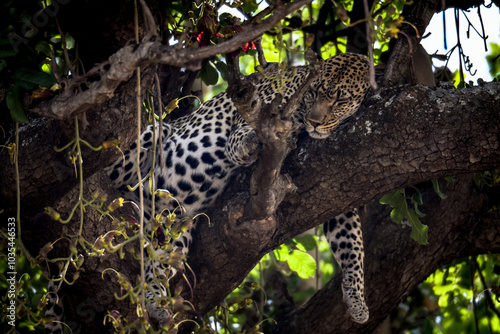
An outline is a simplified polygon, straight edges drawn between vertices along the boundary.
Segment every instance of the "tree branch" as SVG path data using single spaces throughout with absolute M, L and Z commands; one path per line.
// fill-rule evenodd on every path
M 325 140 L 304 139 L 285 161 L 283 171 L 291 177 L 298 190 L 288 196 L 277 210 L 275 224 L 258 225 L 242 234 L 235 227 L 249 199 L 249 172 L 235 179 L 214 208 L 207 212 L 211 218 L 212 229 L 202 224 L 194 238 L 194 243 L 189 255 L 190 265 L 194 268 L 197 279 L 193 302 L 199 312 L 206 313 L 235 288 L 265 253 L 287 240 L 351 207 L 366 203 L 392 190 L 446 175 L 454 175 L 496 168 L 500 163 L 500 125 L 497 121 L 500 115 L 498 100 L 500 93 L 500 83 L 488 83 L 483 86 L 459 90 L 431 89 L 420 86 L 397 87 L 383 90 L 367 98 L 358 112 L 347 125 Z M 474 239 L 493 249 L 499 233 L 487 228 L 462 231 L 460 225 L 454 225 L 448 237 L 443 243 L 433 238 L 432 225 L 429 241 L 441 247 L 438 251 L 453 253 L 456 246 L 455 240 L 462 240 L 472 230 Z M 366 264 L 375 263 L 377 270 L 367 275 L 367 282 L 382 284 L 377 278 L 379 267 L 407 268 L 390 262 L 398 260 L 389 256 L 391 250 L 367 250 Z M 45 191 L 50 185 L 43 185 L 35 194 L 23 188 L 23 213 L 29 213 L 29 204 L 42 207 L 55 196 L 65 196 L 64 192 L 55 190 Z M 103 267 L 87 266 L 87 272 L 97 271 L 86 289 L 78 288 L 69 294 L 71 300 L 83 300 L 91 294 L 88 289 L 103 285 L 98 270 Z M 373 303 L 386 298 L 395 304 L 399 301 L 386 294 L 388 290 L 367 287 L 368 305 L 377 308 Z M 22 182 L 28 185 L 35 183 L 46 163 L 38 163 L 24 170 Z M 41 228 L 46 231 L 51 229 L 26 219 L 23 226 L 26 235 L 36 236 L 35 242 L 44 243 L 43 235 L 34 231 Z M 54 130 L 49 130 L 41 140 L 28 145 L 30 138 L 25 135 L 22 150 L 30 146 L 37 148 L 46 146 L 45 138 L 53 136 Z M 374 232 L 384 236 L 395 233 L 385 225 Z M 416 248 L 412 240 L 410 245 L 395 244 L 393 252 L 397 254 L 396 249 Z M 406 258 L 427 260 L 427 253 L 417 253 Z M 103 227 L 103 221 L 89 219 L 86 223 Z M 2 184 L 8 184 L 9 176 L 2 172 Z M 132 265 L 123 260 L 119 265 L 123 270 Z M 455 201 L 452 211 L 466 206 Z M 90 228 L 86 230 L 88 239 L 95 238 Z M 387 246 L 388 240 L 379 238 L 379 245 Z M 371 244 L 369 231 L 365 236 L 366 245 Z M 56 176 L 51 179 L 57 186 L 61 186 Z M 463 211 L 457 211 L 460 216 L 471 217 Z M 352 326 L 345 319 L 340 326 Z M 44 136 L 39 132 L 33 132 L 33 136 Z M 340 286 L 340 281 L 334 280 L 334 286 Z M 380 257 L 370 258 L 372 252 Z M 400 287 L 406 291 L 409 284 Z M 24 159 L 34 158 L 23 155 Z
M 272 216 L 283 199 L 287 194 L 295 189 L 289 177 L 285 175 L 280 175 L 282 164 L 287 155 L 295 145 L 295 139 L 290 138 L 292 128 L 291 113 L 297 109 L 301 98 L 312 82 L 319 75 L 319 70 L 311 65 L 311 70 L 294 95 L 284 103 L 282 95 L 278 93 L 270 104 L 264 105 L 255 92 L 255 86 L 249 81 L 235 87 L 231 87 L 228 91 L 238 111 L 245 121 L 254 129 L 262 146 L 258 160 L 250 181 L 250 189 L 251 199 L 244 216 L 248 220 L 261 220 Z
M 500 164 L 500 125 L 495 120 L 500 116 L 500 106 L 497 102 L 500 83 L 491 83 L 481 87 L 475 87 L 461 90 L 429 89 L 422 86 L 409 86 L 383 90 L 367 99 L 347 127 L 325 140 L 304 139 L 285 161 L 283 172 L 289 174 L 298 190 L 287 197 L 277 211 L 275 227 L 260 224 L 243 234 L 237 229 L 238 221 L 243 215 L 244 205 L 249 198 L 248 189 L 249 175 L 237 178 L 216 205 L 208 213 L 215 228 L 201 225 L 188 261 L 196 270 L 197 284 L 194 303 L 198 311 L 204 313 L 219 303 L 222 296 L 227 295 L 267 252 L 293 237 L 353 207 L 358 206 L 380 197 L 387 192 L 435 178 L 492 169 Z M 227 278 L 214 274 L 231 271 Z
M 417 46 L 420 42 L 421 37 L 417 37 L 414 27 L 406 25 L 401 29 L 406 38 L 402 37 L 398 39 L 392 51 L 386 67 L 383 86 L 390 87 L 405 83 L 413 83 L 411 77 L 411 59 L 413 50 L 417 50 Z M 434 13 L 438 11 L 441 4 L 441 0 L 432 0 L 430 1 L 424 1 L 414 2 L 413 5 L 405 6 L 402 16 L 417 28 L 419 36 L 422 36 Z
M 44 117 L 62 120 L 70 118 L 88 109 L 113 97 L 114 92 L 121 83 L 130 79 L 135 70 L 139 65 L 144 67 L 150 64 L 163 64 L 195 70 L 201 66 L 201 61 L 216 55 L 232 52 L 244 44 L 256 39 L 285 17 L 312 0 L 301 0 L 278 6 L 270 17 L 254 25 L 246 26 L 245 30 L 231 39 L 222 43 L 194 50 L 163 45 L 157 40 L 144 40 L 138 45 L 126 45 L 109 58 L 109 62 L 106 66 L 98 65 L 91 70 L 93 74 L 98 73 L 101 79 L 90 83 L 89 89 L 76 95 L 73 94 L 73 85 L 72 81 L 65 82 L 68 88 L 60 95 L 50 101 L 43 102 L 29 110 Z
M 488 201 L 487 196 L 478 193 L 472 180 L 472 175 L 465 175 L 458 178 L 456 182 L 442 187 L 448 198 L 441 201 L 433 190 L 430 181 L 423 192 L 426 217 L 422 221 L 429 226 L 429 245 L 419 245 L 409 237 L 411 231 L 407 226 L 394 224 L 389 218 L 389 212 L 375 202 L 371 204 L 368 211 L 370 215 L 377 213 L 376 220 L 371 219 L 364 225 L 363 232 L 365 236 L 365 293 L 370 313 L 370 320 L 362 325 L 352 322 L 345 310 L 340 292 L 341 276 L 337 276 L 313 296 L 309 302 L 282 317 L 269 333 L 305 333 L 313 331 L 317 333 L 372 333 L 378 324 L 427 277 L 441 266 L 459 257 L 500 251 L 500 216 L 496 213 L 492 215 L 486 214 L 485 206 Z

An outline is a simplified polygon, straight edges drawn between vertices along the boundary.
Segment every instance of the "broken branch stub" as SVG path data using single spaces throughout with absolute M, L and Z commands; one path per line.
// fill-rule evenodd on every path
M 246 208 L 244 217 L 249 220 L 253 219 L 260 220 L 273 216 L 284 197 L 295 189 L 291 179 L 288 175 L 280 175 L 282 163 L 294 145 L 294 138 L 290 138 L 293 127 L 291 116 L 297 109 L 300 99 L 320 72 L 317 68 L 313 67 L 303 83 L 298 87 L 297 92 L 288 101 L 284 101 L 283 96 L 278 92 L 270 104 L 264 105 L 255 90 L 255 86 L 247 80 L 230 88 L 228 93 L 240 114 L 254 130 L 262 145 L 258 160 L 250 181 L 250 201 Z

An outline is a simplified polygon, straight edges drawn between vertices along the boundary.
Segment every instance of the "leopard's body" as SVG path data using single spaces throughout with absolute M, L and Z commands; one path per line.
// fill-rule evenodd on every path
M 228 94 L 224 91 L 203 104 L 193 113 L 163 127 L 163 147 L 158 147 L 154 165 L 155 189 L 167 189 L 185 209 L 187 215 L 192 216 L 211 205 L 224 189 L 236 168 L 250 166 L 258 157 L 259 141 L 254 131 L 241 117 Z M 295 133 L 304 128 L 312 138 L 324 139 L 346 118 L 356 112 L 368 88 L 368 62 L 366 57 L 353 54 L 342 54 L 320 62 L 320 73 L 300 100 L 298 108 L 292 115 L 292 122 Z M 358 214 L 354 211 L 338 217 L 325 224 L 325 233 L 343 273 L 344 298 L 350 315 L 358 322 L 365 322 L 368 318 L 368 310 L 364 301 L 363 282 L 363 246 Z M 137 184 L 137 176 L 134 162 L 140 153 L 140 169 L 143 177 L 150 171 L 153 161 L 152 150 L 154 142 L 159 143 L 158 138 L 159 129 L 151 124 L 142 135 L 140 151 L 135 143 L 125 154 L 125 161 L 119 159 L 106 170 L 116 188 L 123 190 L 124 198 L 138 202 L 138 192 L 129 192 L 125 186 Z M 264 79 L 256 84 L 258 95 L 263 103 L 270 104 L 278 91 L 283 95 L 283 106 L 298 90 L 311 69 L 307 65 L 286 70 L 284 80 Z M 155 196 L 155 213 L 165 209 L 173 210 L 178 204 L 172 199 L 168 200 Z M 153 303 L 149 303 L 148 308 L 149 316 L 163 323 L 168 315 Z M 166 270 L 157 263 L 149 262 L 146 267 L 146 280 L 152 283 L 154 275 L 153 266 L 161 274 Z M 151 218 L 151 195 L 146 185 L 144 192 L 145 222 Z M 186 252 L 191 240 L 191 232 L 186 232 L 175 243 Z M 153 282 L 152 287 L 158 297 L 165 294 L 165 287 Z M 164 165 L 160 165 L 160 148 L 164 154 Z M 149 292 L 148 299 L 153 300 L 153 294 Z M 280 83 L 284 83 L 280 92 Z

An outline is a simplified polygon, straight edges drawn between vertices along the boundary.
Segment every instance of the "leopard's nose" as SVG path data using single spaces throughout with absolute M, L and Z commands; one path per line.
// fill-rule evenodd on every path
M 314 121 L 309 121 L 310 125 L 315 128 L 321 124 L 320 122 Z

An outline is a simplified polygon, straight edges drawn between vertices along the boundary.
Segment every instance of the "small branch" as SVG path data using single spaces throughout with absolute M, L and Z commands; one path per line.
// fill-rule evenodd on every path
M 233 56 L 230 52 L 225 55 L 227 65 L 228 67 L 228 86 L 238 85 L 241 81 L 242 80 L 241 75 L 241 73 L 239 67 L 239 54 Z
M 367 21 L 365 22 L 366 28 L 366 38 L 368 47 L 369 55 L 370 62 L 369 77 L 370 84 L 375 91 L 378 89 L 375 77 L 374 60 L 372 40 L 371 35 L 372 37 L 371 21 L 371 17 L 367 0 L 363 0 L 363 5 L 365 17 Z
M 267 68 L 268 64 L 268 63 L 265 57 L 263 48 L 262 47 L 262 39 L 260 39 L 256 41 L 256 46 L 259 63 L 264 69 Z
M 145 2 L 144 0 L 139 0 L 141 7 L 143 13 L 144 23 L 147 29 L 147 34 L 145 39 L 148 40 L 152 37 L 157 37 L 158 35 L 156 22 L 149 8 Z
M 487 303 L 491 310 L 500 318 L 500 311 L 496 309 L 495 304 L 492 298 L 491 293 L 491 288 L 489 288 L 480 268 L 478 263 L 476 257 L 471 257 L 472 261 L 472 262 L 477 269 L 480 279 L 484 288 Z
M 56 25 L 58 30 L 61 37 L 61 42 L 63 50 L 64 57 L 66 62 L 66 69 L 70 71 L 73 76 L 77 76 L 74 69 L 72 64 L 69 58 L 69 56 L 66 44 L 66 38 L 64 33 L 61 28 L 57 15 L 56 14 L 55 19 Z
M 165 165 L 164 155 L 163 144 L 163 111 L 164 113 L 163 107 L 161 91 L 161 88 L 159 78 L 157 73 L 155 73 L 155 82 L 157 93 L 158 108 L 159 120 L 159 127 L 158 142 L 160 157 L 160 172 L 163 172 L 163 169 Z

